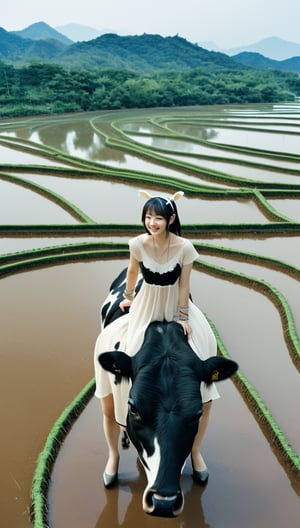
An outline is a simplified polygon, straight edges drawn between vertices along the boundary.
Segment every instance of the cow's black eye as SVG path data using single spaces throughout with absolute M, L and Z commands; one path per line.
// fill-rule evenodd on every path
M 137 419 L 141 419 L 140 415 L 136 406 L 133 401 L 134 400 L 129 399 L 128 403 L 129 411 L 132 416 Z

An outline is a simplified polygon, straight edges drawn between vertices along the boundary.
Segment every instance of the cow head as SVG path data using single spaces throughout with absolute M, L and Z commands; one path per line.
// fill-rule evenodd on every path
M 137 451 L 146 473 L 148 483 L 143 495 L 143 508 L 145 512 L 154 515 L 172 517 L 182 512 L 184 499 L 180 486 L 180 477 L 185 461 L 191 450 L 202 412 L 202 401 L 199 385 L 202 380 L 208 384 L 230 377 L 239 366 L 233 361 L 218 357 L 212 357 L 203 362 L 191 349 L 183 332 L 182 326 L 175 322 L 167 323 L 155 322 L 150 324 L 146 332 L 143 345 L 136 355 L 131 358 L 122 352 L 107 352 L 100 355 L 99 360 L 103 368 L 115 374 L 115 382 L 119 383 L 123 377 L 132 381 L 128 404 L 127 425 L 127 432 Z

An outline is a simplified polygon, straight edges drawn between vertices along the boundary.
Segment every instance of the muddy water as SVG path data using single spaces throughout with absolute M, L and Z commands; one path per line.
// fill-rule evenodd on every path
M 146 480 L 133 448 L 121 452 L 120 473 L 120 484 L 116 489 L 105 491 L 102 484 L 101 475 L 106 454 L 101 427 L 99 423 L 99 404 L 95 399 L 89 404 L 84 415 L 79 419 L 61 452 L 53 475 L 51 524 L 52 528 L 115 527 L 131 528 L 133 526 L 163 528 L 167 526 L 197 528 L 227 528 L 238 527 L 250 528 L 254 526 L 268 528 L 280 528 L 285 525 L 296 528 L 299 520 L 299 499 L 281 467 L 277 464 L 273 454 L 247 408 L 230 382 L 221 387 L 222 400 L 215 404 L 209 429 L 203 447 L 203 452 L 211 472 L 209 483 L 204 489 L 194 484 L 191 477 L 191 465 L 189 459 L 184 469 L 181 482 L 185 496 L 185 505 L 183 513 L 176 519 L 152 518 L 143 513 L 141 501 Z
M 120 268 L 112 263 L 102 265 L 97 263 L 64 266 L 20 274 L 0 281 L 1 360 L 1 385 L 0 389 L 1 401 L 6 403 L 1 406 L 1 451 L 2 455 L 1 472 L 1 526 L 6 527 L 22 528 L 28 525 L 28 509 L 31 484 L 38 454 L 43 447 L 46 437 L 54 422 L 64 409 L 93 375 L 91 358 L 95 339 L 99 328 L 99 305 L 114 269 Z
M 241 134 L 241 131 L 237 130 L 232 130 L 214 129 L 215 133 L 211 141 L 214 141 L 225 144 L 233 144 L 237 146 L 250 146 L 254 148 L 270 150 L 276 152 L 282 152 L 298 154 L 299 148 L 299 135 L 295 134 L 294 136 L 281 134 L 263 133 L 257 133 L 257 131 L 246 131 Z
M 48 223 L 52 223 L 55 216 L 58 223 L 67 223 L 71 224 L 77 222 L 69 214 L 56 204 L 29 190 L 13 184 L 6 182 L 0 180 L 0 223 L 6 225 L 11 225 L 25 223 L 29 224 Z
M 186 498 L 185 510 L 180 518 L 171 520 L 150 518 L 142 512 L 141 499 L 145 483 L 144 473 L 137 461 L 134 448 L 121 452 L 120 484 L 116 490 L 104 491 L 101 476 L 106 457 L 106 449 L 103 435 L 98 401 L 94 398 L 69 435 L 59 456 L 53 474 L 51 500 L 52 508 L 51 519 L 53 528 L 93 526 L 102 527 L 111 526 L 128 528 L 136 525 L 144 527 L 153 526 L 163 528 L 168 525 L 194 528 L 242 526 L 248 528 L 255 526 L 270 528 L 280 528 L 287 519 L 288 525 L 296 528 L 299 514 L 299 498 L 286 474 L 247 407 L 231 382 L 224 382 L 220 387 L 222 399 L 215 403 L 210 426 L 204 443 L 203 452 L 211 471 L 209 485 L 203 490 L 192 483 L 190 460 L 186 465 L 182 478 L 182 483 Z M 268 402 L 273 401 L 272 391 L 277 384 L 265 381 L 265 368 L 271 376 L 270 358 L 262 356 L 262 328 L 259 322 L 263 319 L 268 340 L 265 348 L 277 356 L 278 351 L 285 349 L 280 330 L 276 331 L 277 316 L 269 302 L 257 298 L 258 294 L 244 292 L 242 288 L 196 274 L 193 278 L 193 290 L 196 300 L 206 306 L 208 315 L 215 320 L 225 342 L 238 360 L 242 361 L 249 378 L 258 382 L 258 390 L 265 388 L 263 395 Z M 293 368 L 288 375 L 284 369 L 286 358 L 284 352 L 276 361 L 275 371 L 284 370 L 285 379 L 289 386 L 293 382 Z M 299 426 L 293 419 L 289 430 L 291 440 L 299 441 Z M 299 395 L 292 393 L 290 397 L 290 408 L 296 414 Z M 251 367 L 255 362 L 253 356 L 264 366 L 260 375 L 259 369 Z M 277 410 L 278 418 L 285 416 L 285 406 Z M 259 301 L 261 309 L 257 313 L 256 306 Z M 240 308 L 240 299 L 243 303 L 243 314 Z
M 210 484 L 203 490 L 192 484 L 190 462 L 186 466 L 182 480 L 186 498 L 185 510 L 180 518 L 172 521 L 150 518 L 141 512 L 141 496 L 145 483 L 143 472 L 137 463 L 134 448 L 122 453 L 119 488 L 108 493 L 103 490 L 101 475 L 106 455 L 98 402 L 94 398 L 72 430 L 61 451 L 53 475 L 51 502 L 52 528 L 74 528 L 116 526 L 130 527 L 135 518 L 140 526 L 165 526 L 169 524 L 182 527 L 233 526 L 279 528 L 288 520 L 288 526 L 296 528 L 299 511 L 299 501 L 294 482 L 290 480 L 233 384 L 229 381 L 223 383 L 220 389 L 222 397 L 215 405 L 203 451 L 211 472 Z M 3 526 L 28 527 L 27 511 L 31 481 L 37 456 L 53 423 L 65 407 L 93 375 L 91 359 L 94 342 L 99 329 L 98 310 L 100 301 L 106 293 L 106 286 L 125 263 L 116 261 L 68 265 L 26 273 L 4 279 L 0 283 L 1 311 L 2 371 L 1 398 L 10 404 L 1 408 L 3 429 L 1 437 L 3 457 L 2 468 L 5 485 L 1 494 L 3 501 L 1 512 Z M 252 328 L 247 324 L 250 310 L 255 314 L 257 299 L 250 294 L 247 303 L 241 288 L 196 275 L 193 281 L 193 291 L 207 310 L 208 315 L 215 321 L 226 344 L 238 361 L 253 357 L 253 327 L 259 332 L 259 318 L 262 313 L 268 337 L 267 349 L 276 350 L 280 334 L 269 330 L 276 327 L 276 316 L 268 302 L 259 304 L 263 310 L 252 323 Z M 243 360 L 248 376 L 262 379 L 262 388 L 264 377 L 257 367 L 250 371 L 253 361 Z M 261 350 L 256 349 L 257 359 L 269 371 L 269 362 L 260 358 Z M 240 313 L 239 297 L 243 299 L 244 317 Z M 284 359 L 275 366 L 278 371 L 284 366 Z M 289 385 L 290 379 L 285 375 L 285 382 Z M 279 414 L 284 415 L 286 409 L 280 409 Z
M 96 181 L 74 180 L 61 177 L 57 178 L 49 176 L 41 177 L 29 175 L 26 179 L 56 193 L 75 204 L 96 222 L 103 223 L 129 223 L 136 224 L 140 223 L 141 209 L 144 201 L 139 195 L 139 189 L 143 186 L 130 186 L 102 181 Z M 0 181 L 0 192 L 3 186 L 5 194 L 0 195 L 0 218 L 3 224 L 42 223 L 48 223 L 51 217 L 51 223 L 75 224 L 76 222 L 73 217 L 57 205 L 41 196 L 12 184 Z M 195 199 L 182 197 L 180 207 L 181 215 L 185 220 L 185 224 L 200 223 L 240 223 L 240 218 L 249 223 L 267 223 L 267 219 L 252 200 L 217 199 L 213 200 L 202 198 Z M 11 199 L 15 195 L 15 201 Z M 15 204 L 12 208 L 11 203 Z

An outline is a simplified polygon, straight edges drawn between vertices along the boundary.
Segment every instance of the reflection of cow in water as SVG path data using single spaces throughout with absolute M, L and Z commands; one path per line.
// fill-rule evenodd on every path
M 191 450 L 198 427 L 198 422 L 202 412 L 202 402 L 199 386 L 201 381 L 208 383 L 229 378 L 238 368 L 235 362 L 219 357 L 212 357 L 205 361 L 200 360 L 188 344 L 181 325 L 175 322 L 153 322 L 148 326 L 143 344 L 137 354 L 131 358 L 121 351 L 108 351 L 98 357 L 103 368 L 115 374 L 117 384 L 123 376 L 131 380 L 132 384 L 129 395 L 127 421 L 127 432 L 137 451 L 146 473 L 148 483 L 143 495 L 143 509 L 148 514 L 171 517 L 177 515 L 183 510 L 183 496 L 180 486 L 180 477 L 183 466 Z M 114 311 L 120 315 L 124 312 L 118 313 L 118 305 L 123 295 L 125 271 L 112 284 L 109 301 L 102 309 L 103 325 L 114 320 Z

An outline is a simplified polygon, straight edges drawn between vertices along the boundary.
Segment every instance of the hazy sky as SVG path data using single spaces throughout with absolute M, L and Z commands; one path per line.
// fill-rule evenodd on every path
M 23 29 L 32 23 L 43 21 L 55 28 L 70 23 L 77 23 L 101 30 L 108 30 L 121 34 L 136 35 L 144 33 L 156 33 L 166 36 L 173 36 L 177 34 L 193 42 L 213 41 L 221 48 L 237 47 L 241 45 L 251 44 L 269 36 L 276 36 L 294 42 L 300 43 L 300 0 L 137 0 L 9 0 L 1 13 L 0 26 L 9 31 Z

